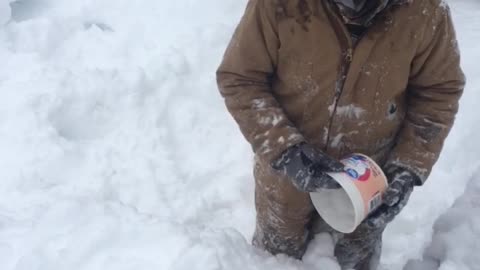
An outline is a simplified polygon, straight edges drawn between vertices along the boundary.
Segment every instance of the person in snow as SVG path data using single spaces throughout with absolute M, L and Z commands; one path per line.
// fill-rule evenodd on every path
M 460 65 L 460 59 L 455 33 L 448 6 L 440 0 L 249 0 L 245 13 L 233 36 L 217 73 L 218 85 L 227 107 L 255 152 L 255 199 L 257 218 L 253 244 L 274 254 L 282 253 L 301 259 L 313 234 L 320 232 L 331 232 L 336 238 L 335 255 L 343 269 L 376 269 L 379 263 L 383 231 L 406 204 L 415 186 L 420 186 L 425 182 L 442 149 L 443 143 L 453 124 L 465 81 Z M 313 207 L 308 192 L 339 187 L 326 173 L 344 170 L 338 160 L 352 153 L 362 153 L 370 156 L 384 169 L 390 185 L 384 196 L 384 204 L 372 214 L 351 234 L 334 233 L 318 216 Z

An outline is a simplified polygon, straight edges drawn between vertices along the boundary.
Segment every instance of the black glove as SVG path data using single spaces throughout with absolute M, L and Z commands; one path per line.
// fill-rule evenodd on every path
M 368 226 L 377 228 L 384 227 L 394 219 L 406 205 L 414 189 L 415 183 L 419 182 L 419 177 L 414 173 L 406 169 L 396 166 L 390 166 L 384 170 L 388 180 L 389 186 L 383 196 L 383 204 L 365 220 Z
M 278 160 L 274 161 L 272 167 L 277 170 L 282 170 L 290 179 L 293 185 L 299 190 L 303 192 L 314 192 L 320 189 L 333 189 L 341 187 L 337 182 L 330 177 L 326 172 L 342 172 L 344 169 L 344 165 L 340 162 L 332 158 L 308 144 L 302 143 L 289 148 L 282 154 Z

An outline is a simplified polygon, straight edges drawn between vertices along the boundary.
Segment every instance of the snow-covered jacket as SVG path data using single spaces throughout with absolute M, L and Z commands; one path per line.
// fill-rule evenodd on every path
M 304 0 L 250 0 L 244 15 L 234 34 L 217 73 L 218 86 L 227 106 L 258 158 L 269 163 L 288 147 L 301 142 L 306 141 L 337 158 L 356 152 L 372 156 L 379 164 L 392 163 L 412 169 L 424 182 L 438 158 L 444 141 L 452 126 L 464 86 L 465 80 L 459 64 L 460 58 L 455 33 L 448 6 L 441 0 L 415 0 L 388 7 L 375 20 L 354 49 L 349 32 L 330 1 Z

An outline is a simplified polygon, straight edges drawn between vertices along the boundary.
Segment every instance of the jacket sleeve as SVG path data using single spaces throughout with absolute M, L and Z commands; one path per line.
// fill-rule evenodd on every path
M 304 140 L 301 134 L 288 119 L 285 113 L 277 101 L 272 91 L 272 79 L 275 75 L 279 45 L 279 41 L 277 33 L 277 25 L 273 3 L 269 0 L 249 0 L 245 13 L 240 22 L 225 53 L 223 60 L 217 72 L 217 81 L 221 95 L 224 97 L 225 103 L 229 111 L 239 126 L 242 133 L 252 146 L 253 150 L 259 158 L 267 162 L 271 162 L 281 154 L 287 148 Z
M 458 46 L 449 8 L 443 4 L 433 14 L 433 18 L 424 33 L 424 37 L 412 62 L 407 95 L 407 114 L 397 140 L 397 144 L 389 157 L 388 163 L 409 169 L 419 177 L 418 185 L 424 184 L 439 156 L 446 138 L 453 124 L 465 83 L 465 78 L 460 66 L 460 58 Z

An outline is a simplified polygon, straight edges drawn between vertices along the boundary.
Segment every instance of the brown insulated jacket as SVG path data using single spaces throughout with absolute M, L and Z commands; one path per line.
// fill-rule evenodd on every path
M 250 0 L 244 15 L 227 49 L 223 60 L 217 72 L 218 85 L 228 108 L 259 159 L 269 163 L 289 146 L 306 141 L 337 158 L 356 152 L 372 156 L 379 164 L 392 163 L 414 170 L 424 182 L 438 157 L 446 137 L 453 123 L 464 84 L 464 76 L 459 65 L 459 54 L 453 25 L 448 7 L 440 0 L 415 0 L 389 7 L 377 17 L 354 49 L 349 33 L 334 6 L 325 0 Z

